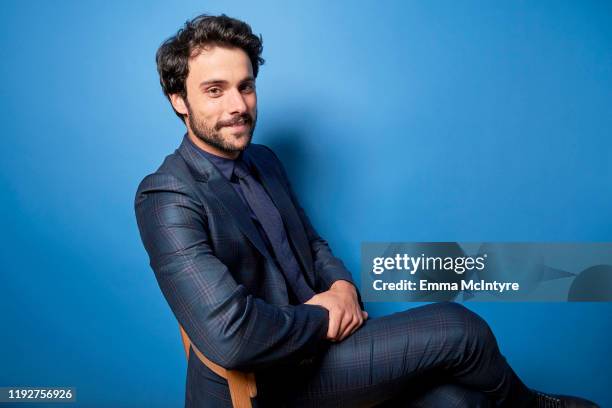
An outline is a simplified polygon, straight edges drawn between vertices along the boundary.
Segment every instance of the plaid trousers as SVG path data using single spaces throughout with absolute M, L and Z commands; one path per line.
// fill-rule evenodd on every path
M 257 407 L 385 407 L 428 407 L 488 407 L 493 406 L 528 407 L 534 395 L 519 379 L 500 352 L 495 338 L 486 322 L 476 314 L 460 304 L 445 302 L 418 307 L 383 317 L 367 320 L 360 329 L 340 343 L 327 343 L 312 361 L 271 367 L 268 371 L 257 372 L 258 397 L 255 402 Z M 231 407 L 229 393 L 221 378 L 210 372 L 204 375 L 219 382 L 219 388 L 206 390 L 207 395 L 200 398 L 209 401 L 211 407 Z

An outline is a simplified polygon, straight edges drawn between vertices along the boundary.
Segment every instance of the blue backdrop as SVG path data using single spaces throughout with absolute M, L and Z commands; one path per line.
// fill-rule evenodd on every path
M 298 5 L 248 1 L 171 3 L 166 1 L 22 2 L 3 2 L 0 22 L 3 147 L 0 152 L 2 283 L 0 287 L 0 386 L 76 386 L 80 407 L 182 407 L 186 366 L 176 323 L 158 288 L 137 231 L 133 209 L 134 191 L 142 177 L 155 169 L 179 143 L 184 129 L 161 93 L 153 59 L 157 46 L 186 20 L 202 12 L 223 13 L 247 20 L 264 39 L 265 63 L 258 79 L 260 117 L 254 141 L 272 146 L 281 157 L 314 224 L 359 280 L 359 253 L 361 241 L 612 241 L 612 139 L 612 9 L 609 2 L 528 2 L 303 2 Z M 610 382 L 612 354 L 609 344 L 612 304 L 483 304 L 469 304 L 491 324 L 505 356 L 528 385 L 547 391 L 581 394 L 611 407 Z M 404 304 L 367 304 L 370 315 L 378 316 L 413 306 Z

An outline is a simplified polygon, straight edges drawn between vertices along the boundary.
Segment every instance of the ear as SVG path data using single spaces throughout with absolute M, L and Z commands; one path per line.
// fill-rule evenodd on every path
M 188 110 L 184 99 L 180 94 L 174 93 L 176 94 L 170 94 L 170 100 L 173 107 L 179 114 L 186 115 L 188 114 Z

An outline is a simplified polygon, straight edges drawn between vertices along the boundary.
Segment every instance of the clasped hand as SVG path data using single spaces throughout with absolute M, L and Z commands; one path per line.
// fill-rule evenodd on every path
M 360 308 L 355 287 L 347 281 L 339 280 L 332 284 L 329 290 L 315 295 L 304 304 L 320 305 L 329 311 L 329 321 L 327 335 L 327 339 L 335 342 L 343 340 L 359 328 L 368 317 L 368 313 Z

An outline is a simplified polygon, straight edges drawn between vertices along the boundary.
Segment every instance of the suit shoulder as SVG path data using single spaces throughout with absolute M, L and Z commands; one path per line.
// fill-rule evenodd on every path
M 186 172 L 180 170 L 185 164 L 180 162 L 183 160 L 176 152 L 167 156 L 158 169 L 154 172 L 145 176 L 139 184 L 136 194 L 136 202 L 141 196 L 156 192 L 170 192 L 185 193 L 187 188 L 188 182 L 185 178 L 191 176 Z

